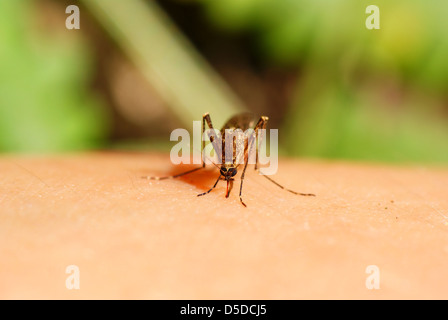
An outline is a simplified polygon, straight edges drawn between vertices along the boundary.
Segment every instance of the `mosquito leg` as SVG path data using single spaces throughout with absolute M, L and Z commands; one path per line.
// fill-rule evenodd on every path
M 315 196 L 315 194 L 307 193 L 299 193 L 292 190 L 286 188 L 275 181 L 266 175 L 261 174 L 259 171 L 258 171 L 260 174 L 273 183 L 279 187 L 294 194 L 304 196 Z
M 208 191 L 197 195 L 198 197 L 201 196 L 205 195 L 211 192 L 217 185 L 220 179 L 221 175 L 221 173 L 218 178 L 212 188 L 208 190 Z
M 185 172 L 170 176 L 161 177 L 149 176 L 143 176 L 142 179 L 157 180 L 161 180 L 177 178 L 194 172 L 204 168 L 205 167 L 199 167 Z
M 161 177 L 144 176 L 142 177 L 143 179 L 156 180 L 161 180 L 177 178 L 194 172 L 199 170 L 205 168 L 205 163 L 204 158 L 201 151 L 201 160 L 202 166 L 182 173 L 171 176 Z M 210 129 L 214 129 L 212 124 L 211 119 L 208 113 L 207 113 L 203 115 L 202 132 L 202 136 L 205 131 L 205 123 L 207 122 L 208 125 Z M 201 136 L 202 146 L 202 151 L 204 150 L 205 140 L 204 142 Z
M 206 113 L 203 115 L 202 124 L 201 143 L 201 156 L 202 166 L 205 167 L 205 163 L 203 154 L 205 146 L 205 142 L 203 138 L 203 137 L 205 130 L 205 124 L 207 120 L 207 122 L 209 127 L 213 128 L 209 114 L 210 113 Z
M 251 154 L 253 146 L 254 140 L 256 144 L 257 143 L 257 139 L 258 131 L 260 128 L 265 128 L 267 122 L 269 118 L 264 116 L 262 116 L 259 120 L 255 126 L 254 131 L 255 135 L 253 137 L 248 139 L 247 148 L 248 152 L 246 154 L 245 159 L 245 163 L 243 171 L 241 177 L 240 191 L 239 194 L 240 202 L 246 207 L 248 206 L 243 202 L 242 197 L 242 190 L 245 174 L 249 160 L 249 155 Z M 257 167 L 258 159 L 258 143 L 257 145 L 256 161 L 256 165 Z
M 218 152 L 217 143 L 217 141 L 215 141 L 215 134 L 213 125 L 209 113 L 205 113 L 203 116 L 202 126 L 201 145 L 201 154 L 202 166 L 205 167 L 205 163 L 203 154 L 205 149 L 205 142 L 203 138 L 203 137 L 205 130 L 205 126 L 206 122 L 208 126 L 211 130 L 213 130 L 214 135 L 210 136 L 210 141 L 212 144 L 215 151 L 216 152 Z
M 245 174 L 247 167 L 248 161 L 246 160 L 245 164 L 241 177 L 240 190 L 239 195 L 240 201 L 244 207 L 247 207 L 247 205 L 243 202 L 242 197 L 242 191 L 243 183 L 245 175 Z
M 259 145 L 260 145 L 262 141 L 262 136 L 260 139 L 258 133 L 259 129 L 266 129 L 267 121 L 268 123 L 269 118 L 265 116 L 262 116 L 259 120 L 254 129 L 255 133 L 256 142 L 256 157 L 255 170 L 258 170 L 259 158 Z

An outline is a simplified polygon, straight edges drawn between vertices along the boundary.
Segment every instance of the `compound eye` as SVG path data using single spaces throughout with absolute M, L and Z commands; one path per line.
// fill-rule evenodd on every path
M 237 173 L 237 169 L 235 169 L 237 168 L 233 169 L 231 175 L 232 177 L 236 175 Z
M 226 175 L 227 169 L 228 168 L 221 168 L 220 170 L 222 174 L 222 175 Z

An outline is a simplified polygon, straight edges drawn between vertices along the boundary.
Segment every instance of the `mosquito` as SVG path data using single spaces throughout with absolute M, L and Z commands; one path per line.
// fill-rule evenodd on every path
M 254 127 L 255 120 L 252 114 L 248 113 L 242 113 L 234 116 L 226 122 L 220 131 L 220 137 L 217 137 L 216 134 L 209 134 L 210 141 L 216 153 L 222 157 L 220 166 L 212 162 L 220 171 L 217 179 L 213 186 L 207 191 L 196 196 L 203 196 L 211 192 L 217 185 L 220 180 L 226 180 L 227 186 L 225 197 L 228 198 L 233 187 L 234 178 L 238 172 L 240 165 L 243 165 L 239 194 L 240 201 L 243 206 L 247 207 L 242 198 L 242 191 L 244 179 L 248 163 L 249 155 L 253 151 L 254 143 L 260 129 L 265 129 L 269 118 L 262 115 Z M 226 156 L 226 152 L 222 152 L 226 147 L 226 130 L 234 131 L 239 129 L 244 132 L 253 127 L 253 134 L 242 137 L 235 137 L 232 144 L 233 148 L 231 155 L 231 162 Z M 258 155 L 258 147 L 259 143 L 255 143 L 256 153 L 255 170 L 261 175 L 282 189 L 294 194 L 302 196 L 315 196 L 315 194 L 307 193 L 300 193 L 286 188 L 271 178 L 261 173 L 258 166 L 259 162 Z M 158 177 L 147 176 L 142 178 L 153 180 L 160 180 L 176 178 L 192 173 L 205 168 L 205 164 L 204 157 L 202 157 L 202 166 L 172 176 Z M 214 129 L 209 113 L 205 113 L 202 118 L 202 136 L 204 135 L 206 123 L 213 133 Z M 204 138 L 202 141 L 202 150 L 204 150 L 205 144 Z

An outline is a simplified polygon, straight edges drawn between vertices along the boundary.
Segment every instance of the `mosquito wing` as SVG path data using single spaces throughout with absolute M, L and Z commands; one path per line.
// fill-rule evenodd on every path
M 241 113 L 234 116 L 227 121 L 224 125 L 221 130 L 221 135 L 225 136 L 224 135 L 226 129 L 240 129 L 244 131 L 245 131 L 249 128 L 253 127 L 254 124 L 256 119 L 252 113 Z

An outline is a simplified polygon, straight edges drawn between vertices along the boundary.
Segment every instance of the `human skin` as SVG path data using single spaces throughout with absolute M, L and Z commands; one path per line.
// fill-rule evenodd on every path
M 298 192 L 315 193 L 316 197 L 297 196 L 281 189 L 257 174 L 249 167 L 244 181 L 243 196 L 247 209 L 239 203 L 239 173 L 229 198 L 225 198 L 226 183 L 222 180 L 211 193 L 202 197 L 196 196 L 212 187 L 219 172 L 213 166 L 178 179 L 158 181 L 141 179 L 147 175 L 168 175 L 191 169 L 194 165 L 172 165 L 167 154 L 104 153 L 41 157 L 5 156 L 0 159 L 0 298 L 115 299 L 334 299 L 448 298 L 448 169 L 417 166 L 392 166 L 331 161 L 283 159 L 279 161 L 279 171 L 273 178 L 285 186 Z M 67 269 L 70 264 L 79 267 L 80 289 L 66 289 Z M 369 276 L 365 269 L 371 265 L 378 266 L 380 289 L 367 289 L 366 280 Z

